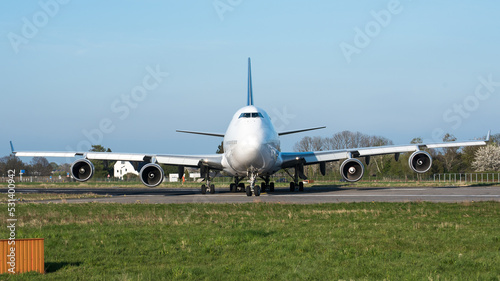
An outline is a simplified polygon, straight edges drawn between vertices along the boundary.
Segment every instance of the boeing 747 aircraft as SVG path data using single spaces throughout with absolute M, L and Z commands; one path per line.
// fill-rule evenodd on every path
M 14 156 L 43 157 L 80 157 L 71 165 L 71 175 L 78 181 L 87 181 L 93 176 L 94 168 L 90 160 L 108 160 L 142 162 L 146 162 L 138 174 L 143 184 L 149 187 L 158 186 L 164 180 L 164 172 L 159 164 L 178 165 L 181 178 L 185 167 L 199 168 L 202 176 L 207 182 L 201 186 L 201 193 L 215 193 L 215 186 L 211 184 L 210 171 L 224 171 L 235 179 L 230 185 L 230 191 L 245 190 L 248 196 L 260 196 L 261 191 L 274 191 L 274 183 L 270 182 L 270 176 L 281 169 L 293 169 L 293 180 L 290 184 L 290 191 L 294 191 L 298 187 L 299 191 L 303 191 L 303 183 L 299 179 L 307 179 L 303 171 L 305 165 L 319 164 L 321 173 L 325 175 L 327 162 L 344 160 L 340 166 L 340 173 L 346 181 L 355 182 L 361 179 L 364 173 L 363 163 L 358 159 L 363 158 L 368 165 L 370 156 L 389 154 L 394 154 L 397 161 L 401 153 L 411 152 L 409 159 L 409 165 L 416 173 L 426 173 L 432 165 L 432 157 L 423 149 L 485 145 L 489 138 L 489 131 L 485 141 L 471 141 L 425 144 L 417 144 L 346 149 L 327 151 L 295 152 L 281 152 L 280 147 L 280 136 L 324 128 L 320 127 L 300 130 L 281 132 L 276 131 L 266 111 L 254 105 L 252 88 L 251 69 L 250 57 L 248 63 L 248 78 L 247 105 L 236 112 L 230 122 L 225 134 L 185 131 L 179 132 L 213 136 L 223 138 L 224 154 L 192 155 L 142 154 L 102 152 L 15 152 L 11 141 L 11 148 Z M 261 185 L 256 184 L 259 177 L 264 181 Z M 248 179 L 248 186 L 241 181 Z

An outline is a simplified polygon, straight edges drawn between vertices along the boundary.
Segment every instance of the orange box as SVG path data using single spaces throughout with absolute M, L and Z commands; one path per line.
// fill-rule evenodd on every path
M 8 273 L 12 273 L 9 269 L 13 267 L 9 264 L 10 258 L 8 256 L 11 252 L 11 248 L 14 248 L 15 256 L 15 266 L 14 273 L 21 273 L 35 271 L 44 274 L 44 238 L 34 238 L 30 239 L 15 239 L 15 245 L 9 245 L 9 239 L 0 239 L 0 274 Z

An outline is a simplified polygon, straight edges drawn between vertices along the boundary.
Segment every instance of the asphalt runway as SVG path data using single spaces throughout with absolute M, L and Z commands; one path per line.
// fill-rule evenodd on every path
M 42 203 L 82 203 L 91 202 L 114 203 L 145 203 L 160 204 L 183 203 L 250 203 L 254 202 L 263 203 L 298 204 L 332 203 L 347 202 L 419 202 L 423 201 L 434 202 L 500 201 L 500 186 L 474 187 L 415 187 L 387 188 L 381 187 L 365 188 L 357 188 L 326 186 L 306 188 L 304 192 L 290 192 L 288 188 L 278 188 L 272 193 L 263 193 L 258 197 L 253 196 L 249 197 L 243 192 L 233 193 L 229 192 L 228 188 L 216 188 L 216 193 L 202 195 L 199 189 L 150 188 L 136 188 L 132 189 L 122 188 L 74 188 L 28 189 L 16 188 L 17 198 L 22 198 L 22 193 L 54 193 L 77 194 L 91 193 L 109 196 L 100 198 L 51 200 L 35 201 Z M 7 191 L 2 189 L 2 194 Z

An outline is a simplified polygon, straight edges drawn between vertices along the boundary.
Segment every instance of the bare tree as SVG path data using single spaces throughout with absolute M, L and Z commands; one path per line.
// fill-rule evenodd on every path
M 297 152 L 301 152 L 312 151 L 312 146 L 313 148 L 312 142 L 312 138 L 308 136 L 307 136 L 305 137 L 304 137 L 298 142 L 294 145 L 293 150 Z
M 457 147 L 452 147 L 448 148 L 443 148 L 443 159 L 444 165 L 447 171 L 451 172 L 453 168 L 459 166 L 457 165 L 460 161 L 460 156 L 458 152 L 459 148 Z M 451 134 L 447 133 L 443 138 L 443 142 L 451 142 L 456 141 L 456 137 Z
M 49 176 L 53 170 L 52 167 L 48 161 L 45 157 L 33 157 L 32 161 L 30 163 L 30 169 L 29 174 L 37 176 Z
M 6 175 L 8 170 L 15 170 L 16 175 L 18 175 L 19 174 L 21 170 L 25 169 L 25 164 L 17 157 L 13 155 L 9 155 L 11 156 L 6 156 L 0 159 L 0 162 L 2 162 L 2 175 Z

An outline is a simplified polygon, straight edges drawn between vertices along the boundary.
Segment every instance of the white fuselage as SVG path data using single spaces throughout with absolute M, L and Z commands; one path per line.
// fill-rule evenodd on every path
M 281 164 L 280 153 L 280 146 L 279 137 L 267 113 L 263 110 L 254 106 L 246 106 L 237 111 L 230 122 L 223 141 L 224 153 L 223 166 L 225 171 L 235 176 L 247 176 L 248 172 L 256 173 L 262 176 L 271 174 L 279 170 Z

